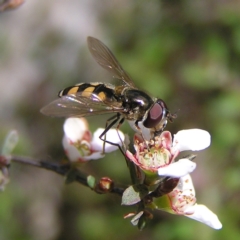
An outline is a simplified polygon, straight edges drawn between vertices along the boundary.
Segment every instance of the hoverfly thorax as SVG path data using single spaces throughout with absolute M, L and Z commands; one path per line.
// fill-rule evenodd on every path
M 126 89 L 123 94 L 123 106 L 126 110 L 128 114 L 127 113 L 126 119 L 128 120 L 132 120 L 141 121 L 144 117 L 146 113 L 153 103 L 153 101 L 151 97 L 144 92 L 137 89 Z

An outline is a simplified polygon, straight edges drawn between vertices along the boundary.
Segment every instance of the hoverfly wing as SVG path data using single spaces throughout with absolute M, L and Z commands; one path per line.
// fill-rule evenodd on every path
M 123 109 L 119 104 L 118 102 L 109 104 L 107 102 L 103 102 L 97 95 L 93 94 L 89 97 L 85 97 L 78 94 L 69 94 L 71 95 L 66 95 L 61 97 L 61 98 L 55 100 L 40 110 L 43 114 L 50 116 L 57 117 L 82 117 L 86 116 L 104 114 L 108 113 L 121 112 L 123 111 Z
M 88 47 L 93 57 L 97 62 L 97 63 L 105 69 L 112 73 L 114 77 L 123 81 L 125 86 L 126 85 L 130 86 L 134 88 L 135 88 L 135 86 L 132 80 L 129 75 L 125 72 L 109 48 L 99 40 L 95 38 L 89 36 L 87 39 L 88 45 Z

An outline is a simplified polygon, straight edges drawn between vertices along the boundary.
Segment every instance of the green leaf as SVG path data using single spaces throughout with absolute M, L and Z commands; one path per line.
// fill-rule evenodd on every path
M 11 153 L 17 144 L 19 139 L 18 134 L 16 130 L 11 130 L 13 131 L 10 131 L 6 137 L 2 148 L 2 153 L 0 154 L 4 155 L 8 155 L 11 154 Z
M 146 207 L 148 207 L 156 210 L 160 210 L 165 211 L 171 213 L 176 213 L 172 210 L 172 206 L 170 201 L 167 195 L 165 195 L 163 196 L 158 198 L 154 198 L 154 201 Z
M 133 185 L 127 188 L 124 192 L 122 198 L 122 205 L 133 205 L 141 201 L 149 192 L 147 187 L 145 186 L 147 185 L 140 184 L 138 185 Z
M 94 188 L 96 184 L 96 180 L 93 176 L 89 175 L 87 178 L 87 183 L 89 187 L 93 189 Z

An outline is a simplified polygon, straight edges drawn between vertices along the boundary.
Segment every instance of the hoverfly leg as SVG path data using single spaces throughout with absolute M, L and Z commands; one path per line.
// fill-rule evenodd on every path
M 109 118 L 106 122 L 105 129 L 101 134 L 99 137 L 103 142 L 103 149 L 102 154 L 105 154 L 105 143 L 109 141 L 106 140 L 106 134 L 111 127 L 118 121 L 120 117 L 118 113 L 117 115 L 115 115 Z M 109 125 L 109 123 L 111 120 L 112 122 Z M 104 135 L 104 139 L 103 137 Z M 110 144 L 112 144 L 111 142 Z
M 118 136 L 121 142 L 122 147 L 118 144 L 117 144 L 119 148 L 123 155 L 125 155 L 125 153 L 127 150 L 127 148 L 125 144 L 121 138 L 119 134 L 119 129 L 123 123 L 125 119 L 126 118 L 122 118 L 119 122 L 116 129 Z
M 117 146 L 122 153 L 123 155 L 124 153 L 124 152 L 122 148 L 119 144 L 106 140 L 106 135 L 110 128 L 111 129 L 118 121 L 119 123 L 117 129 L 116 129 L 118 133 L 118 129 L 123 121 L 124 121 L 124 117 L 123 119 L 120 119 L 121 114 L 120 116 L 119 112 L 117 115 L 115 115 L 107 120 L 106 122 L 106 126 L 104 131 L 103 131 L 99 137 L 104 143 L 103 144 L 103 152 L 101 153 L 105 154 L 105 143 L 111 144 L 112 145 Z M 109 125 L 109 121 L 113 121 L 110 123 Z M 104 139 L 103 137 L 104 135 Z M 119 133 L 118 134 L 119 136 Z

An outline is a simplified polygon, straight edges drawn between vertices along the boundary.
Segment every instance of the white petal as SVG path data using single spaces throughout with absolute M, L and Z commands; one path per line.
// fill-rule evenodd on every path
M 158 175 L 163 176 L 175 177 L 179 178 L 184 176 L 193 171 L 196 167 L 196 163 L 193 162 L 188 159 L 182 159 L 177 162 L 171 164 L 165 167 L 159 168 L 158 171 Z
M 118 129 L 118 133 L 117 133 L 116 129 L 111 129 L 107 132 L 106 136 L 106 140 L 120 145 L 121 147 L 124 140 L 124 134 L 120 131 Z M 103 143 L 104 143 L 99 137 L 104 130 L 104 128 L 98 128 L 94 133 L 93 138 L 91 144 L 93 150 L 96 151 L 103 151 Z M 105 143 L 105 152 L 110 152 L 114 151 L 118 149 L 118 147 L 111 144 Z M 117 134 L 119 133 L 119 135 Z
M 188 174 L 180 178 L 179 182 L 177 186 L 178 189 L 185 195 L 191 195 L 195 196 L 195 191 L 191 176 L 189 175 L 191 174 Z
M 95 152 L 88 156 L 86 156 L 85 155 L 84 160 L 96 160 L 104 157 L 106 155 L 102 154 L 102 150 L 101 152 Z
M 81 140 L 84 134 L 88 129 L 88 125 L 85 119 L 83 118 L 69 118 L 65 120 L 63 128 L 64 128 L 64 132 L 67 137 L 73 142 L 77 142 L 77 141 Z
M 196 204 L 189 209 L 189 210 L 191 213 L 194 209 L 194 213 L 190 215 L 184 215 L 192 219 L 196 220 L 205 224 L 215 229 L 221 229 L 222 227 L 222 225 L 218 218 L 216 214 L 215 214 L 205 206 L 203 205 L 198 205 Z M 188 212 L 188 209 L 187 210 Z
M 201 150 L 207 148 L 210 144 L 211 140 L 211 136 L 210 135 L 207 131 L 199 129 L 189 129 L 187 130 L 182 130 L 178 132 L 178 133 L 174 135 L 173 148 L 180 151 L 190 150 L 195 151 Z
M 102 152 L 94 152 L 90 155 L 84 155 L 84 151 L 83 153 L 82 151 L 83 155 L 81 155 L 79 150 L 73 145 L 71 144 L 66 136 L 64 136 L 62 141 L 63 147 L 69 160 L 72 162 L 83 161 L 94 160 L 102 158 L 105 156 Z M 90 145 L 89 146 L 90 148 Z

